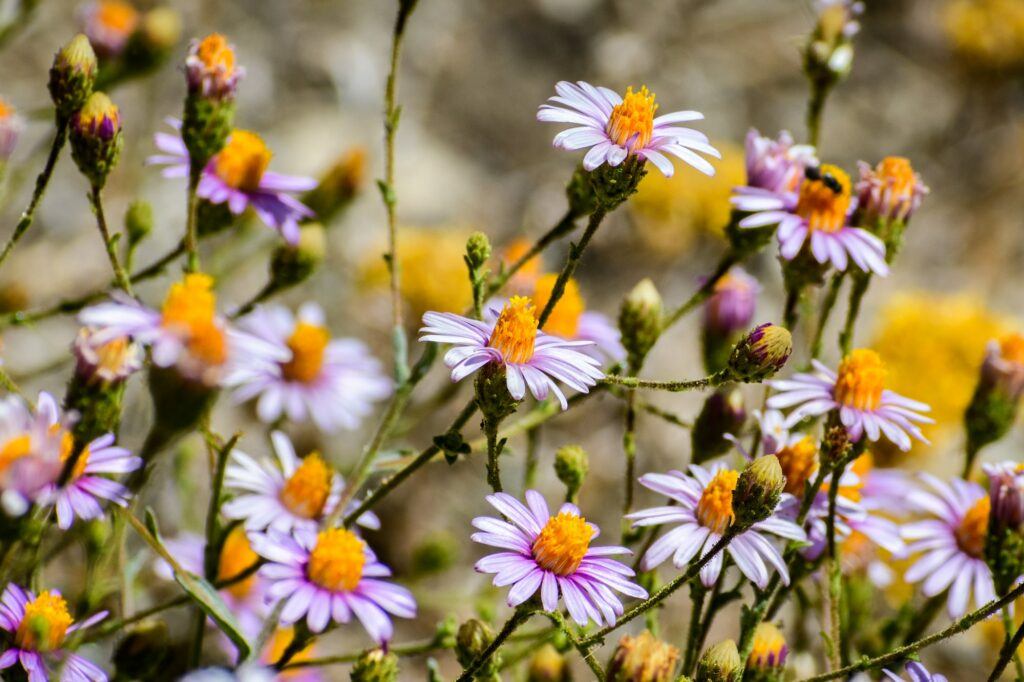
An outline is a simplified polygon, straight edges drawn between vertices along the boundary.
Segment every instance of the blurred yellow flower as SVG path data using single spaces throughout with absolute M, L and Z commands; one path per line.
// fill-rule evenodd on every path
M 1024 3 L 1019 0 L 952 0 L 946 4 L 944 12 L 945 29 L 955 51 L 970 62 L 990 68 L 1002 68 L 1015 66 L 1024 62 Z
M 648 173 L 639 186 L 638 192 L 629 204 L 636 219 L 639 235 L 652 252 L 671 256 L 679 253 L 688 247 L 695 237 L 702 233 L 721 235 L 731 213 L 729 198 L 734 187 L 745 183 L 744 151 L 742 147 L 727 142 L 714 144 L 722 154 L 722 160 L 715 163 L 717 173 L 711 178 L 685 165 L 679 165 L 673 177 L 667 178 L 658 173 Z
M 888 388 L 898 393 L 928 403 L 936 423 L 923 429 L 927 437 L 936 445 L 961 428 L 963 413 L 973 393 L 987 343 L 1006 329 L 1007 321 L 990 311 L 982 301 L 967 295 L 944 295 L 929 293 L 904 293 L 893 298 L 882 310 L 872 347 L 882 356 L 889 372 Z M 884 448 L 877 448 L 881 460 L 893 455 Z M 913 452 L 922 453 L 928 446 L 915 444 Z
M 405 227 L 398 231 L 398 259 L 401 270 L 401 293 L 409 308 L 405 319 L 416 325 L 424 312 L 433 311 L 462 313 L 473 301 L 464 258 L 466 241 L 471 230 L 458 227 L 417 228 Z M 367 253 L 358 271 L 358 282 L 368 289 L 387 289 L 389 280 L 387 270 L 378 247 Z

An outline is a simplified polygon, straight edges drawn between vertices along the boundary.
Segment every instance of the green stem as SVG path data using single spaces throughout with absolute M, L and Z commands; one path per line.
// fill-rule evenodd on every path
M 203 168 L 197 163 L 192 163 L 190 167 L 189 180 L 187 190 L 187 222 L 184 243 L 187 255 L 186 272 L 193 273 L 200 270 L 200 261 L 198 247 L 198 201 L 197 190 Z
M 783 316 L 785 328 L 792 332 L 794 331 L 799 319 L 799 304 L 803 291 L 802 287 L 795 287 L 787 291 L 784 307 L 784 314 Z
M 708 590 L 698 583 L 691 587 L 691 612 L 682 671 L 684 675 L 691 671 L 700 637 L 703 607 Z M 715 589 L 722 582 L 720 580 L 715 582 Z
M 58 115 L 56 123 L 56 129 L 53 141 L 43 169 L 37 177 L 34 191 L 28 206 L 22 215 L 12 235 L 0 253 L 0 267 L 4 263 L 16 244 L 24 235 L 31 226 L 36 211 L 50 180 L 61 150 L 66 142 L 67 136 L 68 121 Z
M 854 276 L 849 296 L 849 304 L 843 329 L 839 338 L 840 349 L 844 357 L 851 351 L 855 324 L 859 314 L 863 298 L 867 291 L 871 280 L 871 275 L 866 273 L 860 273 Z
M 542 329 L 553 311 L 555 306 L 563 295 L 568 282 L 572 277 L 585 250 L 606 215 L 605 209 L 599 207 L 591 215 L 586 229 L 578 243 L 570 244 L 569 251 L 566 261 L 554 284 L 551 294 L 545 306 L 538 319 L 538 328 Z
M 584 642 L 580 640 L 566 621 L 560 612 L 544 613 L 554 623 L 555 623 L 574 647 L 580 653 L 581 657 L 593 673 L 598 682 L 604 682 L 607 678 L 606 674 L 599 663 L 595 659 L 590 649 Z
M 807 117 L 807 124 L 809 141 L 811 145 L 817 148 L 819 144 L 821 121 L 826 100 L 831 88 L 830 86 L 816 81 L 812 81 L 811 94 L 808 102 Z
M 388 651 L 400 657 L 408 657 L 417 656 L 433 652 L 452 648 L 452 642 L 441 641 L 436 637 L 428 639 L 389 647 Z M 363 656 L 366 651 L 361 651 L 346 654 L 289 662 L 281 667 L 281 671 L 294 669 L 317 667 L 339 664 L 353 663 Z
M 487 440 L 487 481 L 494 493 L 504 492 L 501 480 L 499 457 L 501 453 L 501 442 L 498 437 L 498 431 L 501 419 L 490 418 L 485 416 L 481 424 L 482 428 Z
M 468 682 L 474 678 L 475 673 L 482 669 L 515 630 L 529 619 L 534 613 L 532 607 L 521 605 L 506 622 L 490 644 L 462 673 L 456 682 Z
M 706 300 L 713 292 L 716 285 L 740 259 L 737 253 L 730 250 L 723 255 L 712 275 L 708 277 L 697 291 L 685 302 L 664 318 L 662 331 L 670 327 Z
M 811 347 L 811 359 L 817 359 L 820 357 L 822 351 L 824 332 L 839 294 L 845 274 L 845 272 L 836 272 L 831 279 L 830 285 L 823 299 Z
M 989 678 L 990 682 L 993 682 L 999 678 L 1011 659 L 1015 666 L 1016 680 L 1024 680 L 1024 665 L 1018 652 L 1019 647 L 1024 636 L 1024 624 L 1019 628 L 1015 625 L 1009 604 L 1001 610 L 1003 624 L 1005 632 L 1005 641 L 1000 653 L 1000 657 Z
M 117 251 L 118 238 L 110 234 L 104 212 L 101 195 L 101 190 L 100 186 L 92 185 L 89 197 L 106 250 L 118 287 L 130 296 L 133 295 L 130 278 L 120 262 Z
M 541 428 L 537 425 L 530 428 L 526 431 L 527 443 L 526 455 L 524 469 L 524 489 L 534 488 L 538 464 Z
M 831 667 L 836 670 L 842 666 L 843 635 L 841 617 L 842 579 L 840 558 L 836 541 L 836 513 L 839 485 L 830 485 L 828 493 L 828 514 L 826 520 L 826 543 L 825 574 L 827 578 L 827 587 L 826 591 L 828 604 L 830 641 L 828 648 Z M 840 481 L 847 464 L 843 463 L 833 472 L 833 481 Z
M 620 385 L 629 388 L 638 388 L 660 390 L 671 392 L 680 392 L 707 388 L 716 386 L 729 380 L 731 375 L 726 371 L 722 371 L 703 378 L 694 380 L 664 381 L 651 380 L 613 375 L 608 375 L 602 380 L 602 384 Z
M 575 221 L 579 217 L 576 213 L 569 209 L 558 222 L 536 241 L 527 252 L 510 266 L 504 270 L 491 282 L 486 290 L 487 297 L 494 295 L 520 270 L 528 263 L 546 249 L 550 245 L 562 237 L 572 232 L 575 228 Z

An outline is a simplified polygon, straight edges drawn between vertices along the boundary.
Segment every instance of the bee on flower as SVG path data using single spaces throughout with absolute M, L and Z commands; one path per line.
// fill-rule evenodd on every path
M 249 130 L 233 129 L 221 149 L 215 153 L 203 169 L 197 188 L 197 196 L 214 204 L 226 204 L 233 215 L 241 215 L 250 207 L 265 224 L 279 232 L 286 241 L 293 246 L 298 244 L 300 233 L 299 221 L 313 217 L 313 212 L 293 195 L 312 189 L 318 184 L 314 178 L 281 174 L 268 170 L 272 152 L 260 136 Z M 188 177 L 190 165 L 189 152 L 184 140 L 178 135 L 160 132 L 154 138 L 156 147 L 162 153 L 148 157 L 147 164 L 164 166 L 163 176 L 169 178 Z M 181 122 L 170 117 L 166 122 L 176 130 L 181 131 Z
M 646 590 L 632 582 L 634 571 L 610 556 L 631 554 L 627 548 L 616 546 L 591 547 L 591 542 L 599 536 L 599 528 L 585 519 L 575 505 L 565 502 L 553 516 L 542 495 L 533 489 L 525 492 L 526 506 L 506 493 L 491 494 L 485 499 L 502 515 L 503 519 L 483 516 L 473 519 L 472 524 L 479 531 L 470 537 L 475 542 L 506 550 L 489 555 L 476 562 L 477 572 L 493 574 L 495 586 L 511 586 L 506 599 L 509 606 L 518 606 L 539 592 L 544 611 L 557 612 L 560 597 L 572 619 L 582 627 L 592 620 L 599 625 L 612 625 L 624 610 L 614 591 L 640 599 L 648 597 Z
M 316 303 L 306 303 L 295 316 L 284 306 L 260 307 L 238 321 L 238 328 L 278 350 L 277 356 L 288 358 L 284 361 L 268 362 L 264 352 L 236 363 L 226 383 L 235 386 L 234 399 L 241 403 L 257 397 L 257 416 L 265 423 L 273 423 L 283 417 L 300 423 L 310 419 L 322 430 L 329 433 L 344 429 L 355 429 L 372 410 L 374 403 L 385 398 L 392 392 L 392 381 L 383 374 L 380 364 L 361 341 L 352 338 L 332 339 L 325 322 L 323 310 Z
M 770 190 L 752 186 L 736 188 L 732 201 L 734 208 L 749 214 L 740 220 L 739 228 L 752 229 L 776 226 L 780 255 L 787 260 L 793 260 L 805 247 L 819 264 L 830 264 L 840 271 L 845 271 L 850 260 L 861 270 L 884 276 L 888 274 L 884 241 L 862 228 L 854 227 L 850 221 L 856 207 L 849 176 L 841 169 L 832 165 L 807 165 L 798 187 L 791 190 Z
M 377 645 L 385 646 L 394 633 L 390 616 L 413 618 L 416 614 L 416 601 L 406 588 L 381 579 L 391 576 L 390 568 L 379 562 L 366 542 L 351 531 L 341 528 L 333 528 L 317 532 L 300 529 L 290 535 L 274 530 L 249 535 L 253 549 L 268 562 L 258 572 L 268 582 L 267 597 L 270 602 L 286 601 L 280 616 L 282 624 L 290 625 L 304 619 L 309 630 L 314 633 L 323 632 L 331 622 L 348 623 L 354 615 Z
M 0 601 L 0 628 L 12 638 L 11 645 L 0 656 L 0 670 L 6 670 L 19 663 L 31 682 L 46 682 L 52 678 L 67 682 L 105 682 L 108 678 L 104 671 L 86 659 L 64 648 L 67 636 L 89 627 L 108 616 L 105 610 L 75 624 L 62 595 L 56 589 L 37 594 L 12 583 L 8 583 Z
M 568 150 L 589 149 L 583 160 L 583 167 L 590 172 L 605 164 L 616 168 L 630 156 L 652 163 L 666 178 L 673 175 L 674 167 L 667 154 L 674 156 L 703 173 L 713 176 L 715 168 L 698 153 L 720 159 L 720 153 L 711 146 L 703 133 L 677 124 L 704 119 L 703 115 L 695 111 L 678 111 L 656 117 L 655 95 L 644 86 L 636 92 L 630 87 L 623 96 L 605 87 L 596 87 L 580 80 L 576 84 L 561 80 L 555 87 L 557 95 L 548 99 L 550 104 L 540 105 L 537 116 L 539 121 L 571 124 L 575 126 L 557 134 L 552 144 L 557 148 Z
M 226 517 L 243 521 L 247 530 L 257 531 L 271 529 L 286 532 L 299 528 L 315 531 L 319 523 L 333 512 L 339 501 L 344 482 L 341 476 L 315 452 L 299 459 L 290 438 L 278 430 L 270 435 L 277 461 L 259 460 L 237 450 L 233 451 L 225 475 L 225 485 L 240 494 L 224 505 L 223 512 Z M 358 524 L 374 530 L 380 527 L 379 520 L 371 511 L 359 517 Z
M 865 434 L 869 442 L 878 441 L 883 435 L 902 450 L 910 450 L 911 437 L 927 442 L 916 423 L 932 423 L 931 419 L 923 415 L 930 408 L 925 404 L 902 396 L 885 388 L 887 373 L 879 354 L 867 349 L 855 349 L 841 361 L 837 371 L 832 371 L 819 361 L 812 361 L 815 373 L 798 373 L 790 379 L 770 381 L 769 385 L 776 392 L 768 400 L 768 407 L 775 409 L 795 408 L 788 419 L 795 422 L 808 417 L 819 416 L 835 410 L 852 441 L 859 441 Z
M 674 567 L 683 568 L 697 555 L 704 556 L 723 536 L 736 520 L 737 512 L 733 505 L 734 495 L 741 473 L 728 468 L 723 463 L 717 463 L 708 468 L 698 465 L 690 465 L 688 474 L 678 471 L 645 474 L 638 479 L 643 486 L 674 501 L 673 505 L 654 507 L 629 514 L 627 518 L 637 527 L 678 524 L 654 542 L 643 557 L 641 567 L 650 571 L 671 557 Z M 779 551 L 766 536 L 773 535 L 790 540 L 804 541 L 807 537 L 801 528 L 777 512 L 792 498 L 784 493 L 782 499 L 771 515 L 736 534 L 725 549 L 742 573 L 761 589 L 767 586 L 771 569 L 778 572 L 787 585 L 789 580 L 788 572 Z M 710 587 L 719 579 L 723 566 L 723 552 L 719 552 L 700 569 L 700 578 L 703 585 Z
M 445 355 L 444 362 L 451 370 L 451 381 L 459 381 L 486 366 L 492 365 L 504 369 L 509 393 L 516 401 L 524 399 L 527 389 L 538 400 L 545 400 L 552 391 L 565 410 L 568 403 L 556 380 L 584 394 L 604 376 L 599 367 L 599 361 L 583 352 L 583 348 L 594 345 L 589 341 L 567 341 L 538 330 L 537 308 L 527 297 L 512 296 L 495 321 L 479 321 L 452 313 L 427 312 L 423 317 L 424 326 L 420 330 L 420 341 L 454 345 Z

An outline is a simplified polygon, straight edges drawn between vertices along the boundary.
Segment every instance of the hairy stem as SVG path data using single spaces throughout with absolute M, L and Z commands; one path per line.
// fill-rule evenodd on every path
M 598 208 L 590 216 L 587 227 L 579 242 L 570 246 L 566 261 L 554 284 L 551 294 L 545 306 L 538 319 L 538 328 L 542 329 L 553 311 L 556 305 L 564 293 L 566 285 L 573 275 L 586 248 L 606 215 L 606 211 L 602 208 Z
M 129 295 L 133 295 L 130 278 L 120 262 L 117 251 L 118 239 L 110 234 L 104 212 L 101 195 L 101 190 L 99 186 L 93 185 L 90 192 L 89 197 L 105 247 L 117 285 L 123 291 Z

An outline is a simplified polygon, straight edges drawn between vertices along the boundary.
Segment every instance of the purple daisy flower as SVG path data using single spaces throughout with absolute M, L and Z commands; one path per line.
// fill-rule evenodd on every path
M 795 145 L 791 135 L 786 131 L 780 132 L 777 140 L 761 136 L 757 130 L 752 128 L 748 133 L 745 140 L 745 156 L 747 180 L 747 187 L 759 189 L 774 193 L 794 192 L 798 189 L 807 167 L 818 165 L 814 147 L 809 145 Z
M 292 624 L 304 618 L 311 632 L 320 634 L 331 622 L 348 623 L 354 614 L 377 645 L 385 645 L 393 636 L 393 626 L 389 614 L 404 618 L 413 618 L 416 614 L 416 603 L 411 593 L 405 588 L 380 579 L 391 575 L 391 571 L 379 561 L 364 541 L 348 529 L 334 528 L 314 533 L 301 529 L 290 535 L 275 530 L 251 534 L 252 548 L 269 562 L 260 569 L 259 575 L 268 581 L 267 596 L 270 601 L 287 600 L 280 616 L 283 624 Z
M 234 129 L 228 139 L 224 148 L 213 157 L 204 169 L 197 188 L 197 195 L 213 204 L 226 204 L 233 214 L 240 215 L 250 206 L 264 223 L 280 232 L 289 244 L 297 245 L 300 233 L 299 220 L 314 216 L 312 211 L 292 195 L 297 192 L 303 192 L 314 188 L 317 183 L 313 178 L 280 174 L 267 170 L 272 153 L 257 134 L 246 130 Z M 188 177 L 189 153 L 180 135 L 156 133 L 155 144 L 162 153 L 148 158 L 146 163 L 165 166 L 163 177 Z M 180 131 L 180 120 L 166 119 L 169 125 Z
M 648 473 L 638 479 L 643 486 L 673 500 L 677 504 L 646 509 L 627 515 L 635 527 L 654 526 L 670 523 L 678 525 L 654 542 L 643 557 L 642 568 L 649 571 L 671 557 L 676 568 L 684 568 L 699 552 L 703 557 L 716 544 L 735 519 L 732 496 L 740 474 L 719 462 L 707 469 L 698 465 L 689 465 L 690 475 L 674 470 L 666 474 Z M 771 534 L 785 539 L 801 541 L 806 539 L 804 531 L 791 521 L 776 513 L 735 536 L 725 549 L 744 575 L 760 588 L 767 586 L 772 566 L 787 585 L 789 580 L 787 569 L 778 550 L 764 534 Z M 723 552 L 718 552 L 700 571 L 701 582 L 710 588 L 718 579 L 723 566 Z M 779 510 L 793 498 L 784 495 Z
M 94 340 L 96 330 L 84 327 L 79 330 L 72 348 L 76 362 L 76 376 L 86 382 L 102 382 L 108 384 L 122 381 L 141 369 L 144 363 L 144 354 L 141 348 L 126 336 L 98 343 Z
M 915 661 L 908 661 L 905 666 L 905 670 L 908 674 L 910 678 L 910 682 L 948 682 L 946 676 L 939 674 L 933 674 L 928 671 L 922 663 Z M 883 672 L 889 680 L 897 682 L 904 682 L 904 678 L 894 673 L 887 669 L 883 669 Z
M 229 518 L 243 520 L 246 530 L 261 531 L 270 528 L 284 533 L 299 528 L 315 531 L 322 520 L 333 512 L 339 501 L 344 482 L 342 477 L 315 452 L 300 459 L 287 435 L 276 430 L 270 436 L 276 456 L 276 463 L 266 459 L 259 461 L 238 450 L 233 451 L 225 476 L 226 486 L 242 493 L 224 505 L 223 512 Z M 370 511 L 359 517 L 358 524 L 375 530 L 380 527 L 379 519 Z
M 293 422 L 302 422 L 309 418 L 324 432 L 358 428 L 363 418 L 372 413 L 373 403 L 390 395 L 393 383 L 382 371 L 379 362 L 361 341 L 349 338 L 332 340 L 325 324 L 323 310 L 314 303 L 307 303 L 300 308 L 296 317 L 284 306 L 258 308 L 238 322 L 239 328 L 279 350 L 278 355 L 287 359 L 279 362 L 266 361 L 266 354 L 261 352 L 254 357 L 237 363 L 226 383 L 237 387 L 233 395 L 236 401 L 243 402 L 258 396 L 257 414 L 264 423 L 274 423 L 284 415 Z
M 888 274 L 885 245 L 878 237 L 861 228 L 850 226 L 850 219 L 856 207 L 856 200 L 852 197 L 850 179 L 842 169 L 831 165 L 807 166 L 797 190 L 774 191 L 757 187 L 740 187 L 735 189 L 731 202 L 736 209 L 750 214 L 739 221 L 739 228 L 755 229 L 778 225 L 777 235 L 780 255 L 787 260 L 792 260 L 808 245 L 811 256 L 820 264 L 831 263 L 837 270 L 844 271 L 850 259 L 862 270 L 884 276 Z
M 992 576 L 984 558 L 984 548 L 989 522 L 991 503 L 983 488 L 975 483 L 956 478 L 948 484 L 929 474 L 923 473 L 919 475 L 931 490 L 912 490 L 908 500 L 914 509 L 932 518 L 904 524 L 901 535 L 908 543 L 907 554 L 921 553 L 921 557 L 905 572 L 904 579 L 910 583 L 922 582 L 922 594 L 932 598 L 949 588 L 947 610 L 950 618 L 957 618 L 966 612 L 972 596 L 976 605 L 980 607 L 996 597 Z
M 582 393 L 587 393 L 604 375 L 599 368 L 599 361 L 578 350 L 593 344 L 588 341 L 567 341 L 537 330 L 536 309 L 527 297 L 513 296 L 505 306 L 495 322 L 475 320 L 451 313 L 428 312 L 423 315 L 424 326 L 420 329 L 420 341 L 453 344 L 444 359 L 451 372 L 452 381 L 459 381 L 486 365 L 493 364 L 504 368 L 509 392 L 514 399 L 523 400 L 527 389 L 538 400 L 546 399 L 550 391 L 558 398 L 563 410 L 569 406 L 555 379 Z
M 919 174 L 914 171 L 909 160 L 903 157 L 886 157 L 873 168 L 868 164 L 862 161 L 858 163 L 860 178 L 856 188 L 859 199 L 858 204 L 869 216 L 888 220 L 907 221 L 920 205 L 929 188 L 923 183 Z
M 8 516 L 17 517 L 25 513 L 34 502 L 43 500 L 48 490 L 60 474 L 63 465 L 61 455 L 65 449 L 62 429 L 51 428 L 61 419 L 60 410 L 52 395 L 42 391 L 38 397 L 35 412 L 31 410 L 19 396 L 10 395 L 0 400 L 0 506 Z
M 495 574 L 493 582 L 496 586 L 511 585 L 507 598 L 508 606 L 517 607 L 540 590 L 542 607 L 549 612 L 557 612 L 560 595 L 573 621 L 584 627 L 591 619 L 599 625 L 612 625 L 624 610 L 614 591 L 640 599 L 648 597 L 646 590 L 631 581 L 635 571 L 609 556 L 632 554 L 627 548 L 618 546 L 590 547 L 591 541 L 600 535 L 600 529 L 584 519 L 575 505 L 566 502 L 553 517 L 542 495 L 533 489 L 525 492 L 526 506 L 505 492 L 490 495 L 486 498 L 508 521 L 490 517 L 476 517 L 471 524 L 479 531 L 471 536 L 472 541 L 506 550 L 481 558 L 474 567 L 478 572 Z
M 589 149 L 583 160 L 583 167 L 590 172 L 605 163 L 615 168 L 631 155 L 653 164 L 668 178 L 674 174 L 674 166 L 665 153 L 673 155 L 706 175 L 714 175 L 714 167 L 696 152 L 720 159 L 720 153 L 708 143 L 708 138 L 702 133 L 676 124 L 704 119 L 703 115 L 695 111 L 679 111 L 655 117 L 656 110 L 655 97 L 645 86 L 635 93 L 630 86 L 623 97 L 608 88 L 594 86 L 582 81 L 575 83 L 561 81 L 556 84 L 557 95 L 548 99 L 552 104 L 540 105 L 537 116 L 538 121 L 574 124 L 578 126 L 563 131 L 554 137 L 553 146 L 567 150 Z
M 93 440 L 83 448 L 66 483 L 59 488 L 54 484 L 49 485 L 43 492 L 41 503 L 54 505 L 59 527 L 63 530 L 70 528 L 76 518 L 87 520 L 101 518 L 104 512 L 101 503 L 107 501 L 125 507 L 131 494 L 123 485 L 104 476 L 130 473 L 143 465 L 142 459 L 133 455 L 129 450 L 115 445 L 115 435 L 108 433 Z M 70 455 L 72 443 L 70 433 L 65 432 L 66 443 L 62 459 Z
M 789 418 L 792 422 L 838 410 L 841 421 L 853 441 L 858 441 L 866 434 L 869 441 L 877 441 L 883 435 L 902 450 L 910 450 L 911 436 L 923 442 L 927 442 L 916 423 L 933 423 L 931 419 L 921 414 L 930 410 L 929 406 L 902 396 L 884 388 L 886 371 L 879 355 L 869 349 L 854 349 L 839 365 L 838 372 L 834 372 L 818 361 L 811 361 L 817 373 L 800 373 L 787 380 L 775 380 L 767 382 L 776 393 L 768 399 L 768 407 L 775 409 L 796 408 Z
M 63 682 L 105 682 L 108 678 L 104 671 L 84 658 L 63 648 L 66 636 L 81 629 L 87 628 L 106 617 L 107 611 L 98 613 L 79 623 L 74 623 L 64 599 L 58 591 L 47 591 L 37 595 L 9 582 L 0 601 L 0 628 L 7 632 L 12 639 L 11 646 L 0 654 L 0 670 L 5 670 L 19 663 L 26 673 L 30 682 L 47 682 L 53 674 Z

